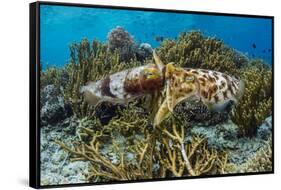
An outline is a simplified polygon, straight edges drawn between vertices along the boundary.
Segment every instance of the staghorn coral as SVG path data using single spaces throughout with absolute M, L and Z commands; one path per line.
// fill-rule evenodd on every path
M 134 110 L 134 104 L 130 104 L 129 109 L 119 110 L 119 116 L 114 119 L 109 123 L 101 128 L 99 123 L 93 122 L 92 119 L 86 118 L 81 121 L 81 125 L 79 128 L 79 136 L 81 136 L 81 141 L 76 144 L 75 149 L 71 149 L 61 142 L 57 142 L 63 148 L 73 154 L 73 160 L 87 160 L 91 162 L 90 172 L 87 177 L 88 181 L 103 180 L 121 180 L 140 179 L 151 178 L 152 169 L 152 165 L 148 164 L 150 155 L 145 153 L 149 152 L 148 142 L 150 137 L 147 132 L 147 121 L 145 117 L 141 117 L 142 113 L 141 110 Z M 143 134 L 145 135 L 138 135 Z
M 240 129 L 240 134 L 252 137 L 256 135 L 258 126 L 261 125 L 265 118 L 271 114 L 272 110 L 272 72 L 269 68 L 262 66 L 262 64 L 259 65 L 255 63 L 256 67 L 251 65 L 241 71 L 241 77 L 245 82 L 245 89 L 244 94 L 242 98 L 239 102 L 234 108 L 231 117 L 234 123 L 236 123 Z
M 202 138 L 198 136 L 193 136 L 191 142 L 185 142 L 185 131 L 183 126 L 179 127 L 176 126 L 175 122 L 172 122 L 171 127 L 165 127 L 162 131 L 164 135 L 161 140 L 161 147 L 162 145 L 160 161 L 163 162 L 163 167 L 166 167 L 166 169 L 173 173 L 174 176 L 192 176 L 207 175 L 215 173 L 219 173 L 223 174 L 227 166 L 228 160 L 228 156 L 225 152 L 220 152 L 214 149 L 209 149 L 207 143 L 206 139 Z
M 100 126 L 100 124 L 88 124 L 89 119 L 83 120 L 81 126 L 79 132 L 82 141 L 74 142 L 74 148 L 67 147 L 63 142 L 57 141 L 58 144 L 65 150 L 71 153 L 72 157 L 72 161 L 83 160 L 92 162 L 89 174 L 87 174 L 88 181 L 128 180 L 145 179 L 169 177 L 194 176 L 216 173 L 224 173 L 227 161 L 227 154 L 218 151 L 214 149 L 210 150 L 207 145 L 207 141 L 201 137 L 194 136 L 191 142 L 185 142 L 185 131 L 183 127 L 177 127 L 176 121 L 165 123 L 169 126 L 164 129 L 150 127 L 143 110 L 136 109 L 136 104 L 131 103 L 128 109 L 120 110 L 117 117 L 101 128 L 94 125 Z

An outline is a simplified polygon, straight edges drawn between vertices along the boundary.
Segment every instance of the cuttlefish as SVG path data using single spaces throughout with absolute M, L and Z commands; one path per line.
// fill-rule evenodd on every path
M 235 78 L 220 72 L 210 70 L 200 69 L 182 68 L 174 67 L 172 63 L 168 63 L 165 68 L 166 92 L 166 97 L 160 107 L 155 117 L 154 122 L 155 125 L 159 125 L 169 114 L 173 112 L 174 107 L 182 101 L 187 100 L 193 102 L 201 102 L 209 108 L 218 111 L 222 110 L 232 101 L 236 103 L 241 97 L 243 95 L 244 87 L 244 82 Z
M 153 56 L 155 64 L 149 64 L 115 73 L 100 80 L 93 82 L 89 82 L 84 86 L 81 87 L 80 92 L 83 93 L 85 100 L 91 105 L 95 106 L 101 102 L 106 101 L 117 103 L 126 103 L 137 98 L 159 91 L 165 90 L 165 97 L 156 114 L 154 120 L 154 125 L 158 125 L 173 112 L 174 107 L 182 101 L 187 100 L 196 102 L 200 101 L 211 109 L 223 109 L 231 101 L 237 102 L 238 99 L 243 95 L 244 83 L 240 80 L 220 72 L 202 69 L 196 69 L 175 67 L 173 63 L 169 63 L 165 66 L 154 51 Z

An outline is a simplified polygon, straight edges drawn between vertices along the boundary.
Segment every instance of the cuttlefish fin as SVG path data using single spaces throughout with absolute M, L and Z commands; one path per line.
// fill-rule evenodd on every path
M 154 119 L 154 126 L 158 126 L 163 120 L 169 116 L 170 112 L 168 108 L 167 101 L 165 98 L 164 102 L 163 102 L 158 110 Z
M 156 53 L 156 52 L 157 51 L 153 50 L 153 57 L 156 64 L 159 70 L 162 71 L 165 66 Z
M 90 88 L 92 84 L 89 84 L 86 86 L 81 87 L 80 92 L 81 93 L 83 94 L 84 98 L 88 104 L 89 104 L 95 107 L 100 103 L 103 101 L 93 93 L 91 91 L 89 88 Z

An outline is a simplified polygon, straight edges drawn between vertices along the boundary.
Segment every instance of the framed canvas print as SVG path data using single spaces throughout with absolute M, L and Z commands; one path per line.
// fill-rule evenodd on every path
M 157 180 L 168 180 L 273 173 L 273 115 L 273 89 L 274 51 L 273 47 L 274 17 L 268 16 L 246 15 L 138 8 L 43 2 L 30 3 L 30 186 L 36 188 L 152 181 Z

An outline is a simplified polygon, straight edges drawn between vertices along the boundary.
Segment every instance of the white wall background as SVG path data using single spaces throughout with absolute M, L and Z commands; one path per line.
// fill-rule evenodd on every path
M 29 72 L 28 68 L 29 46 L 29 37 L 28 3 L 33 1 L 13 0 L 2 0 L 0 6 L 0 109 L 0 189 L 11 189 L 15 190 L 20 189 L 28 189 L 28 107 L 28 83 Z M 175 189 L 179 190 L 184 189 L 214 189 L 218 190 L 223 189 L 233 190 L 244 189 L 254 189 L 252 190 L 280 188 L 281 183 L 280 164 L 280 144 L 281 138 L 279 129 L 281 122 L 280 108 L 281 102 L 280 100 L 281 94 L 279 83 L 281 79 L 281 62 L 280 49 L 281 44 L 280 40 L 281 30 L 280 22 L 281 16 L 279 1 L 275 0 L 205 0 L 203 1 L 197 0 L 98 0 L 69 0 L 65 2 L 112 5 L 169 9 L 175 9 L 220 12 L 250 14 L 269 15 L 275 16 L 275 90 L 275 174 L 273 175 L 267 175 L 203 179 L 170 181 L 128 184 L 79 187 L 74 189 L 86 189 L 109 190 L 122 189 L 126 190 L 133 189 L 137 190 L 148 189 L 158 189 L 167 190 Z

